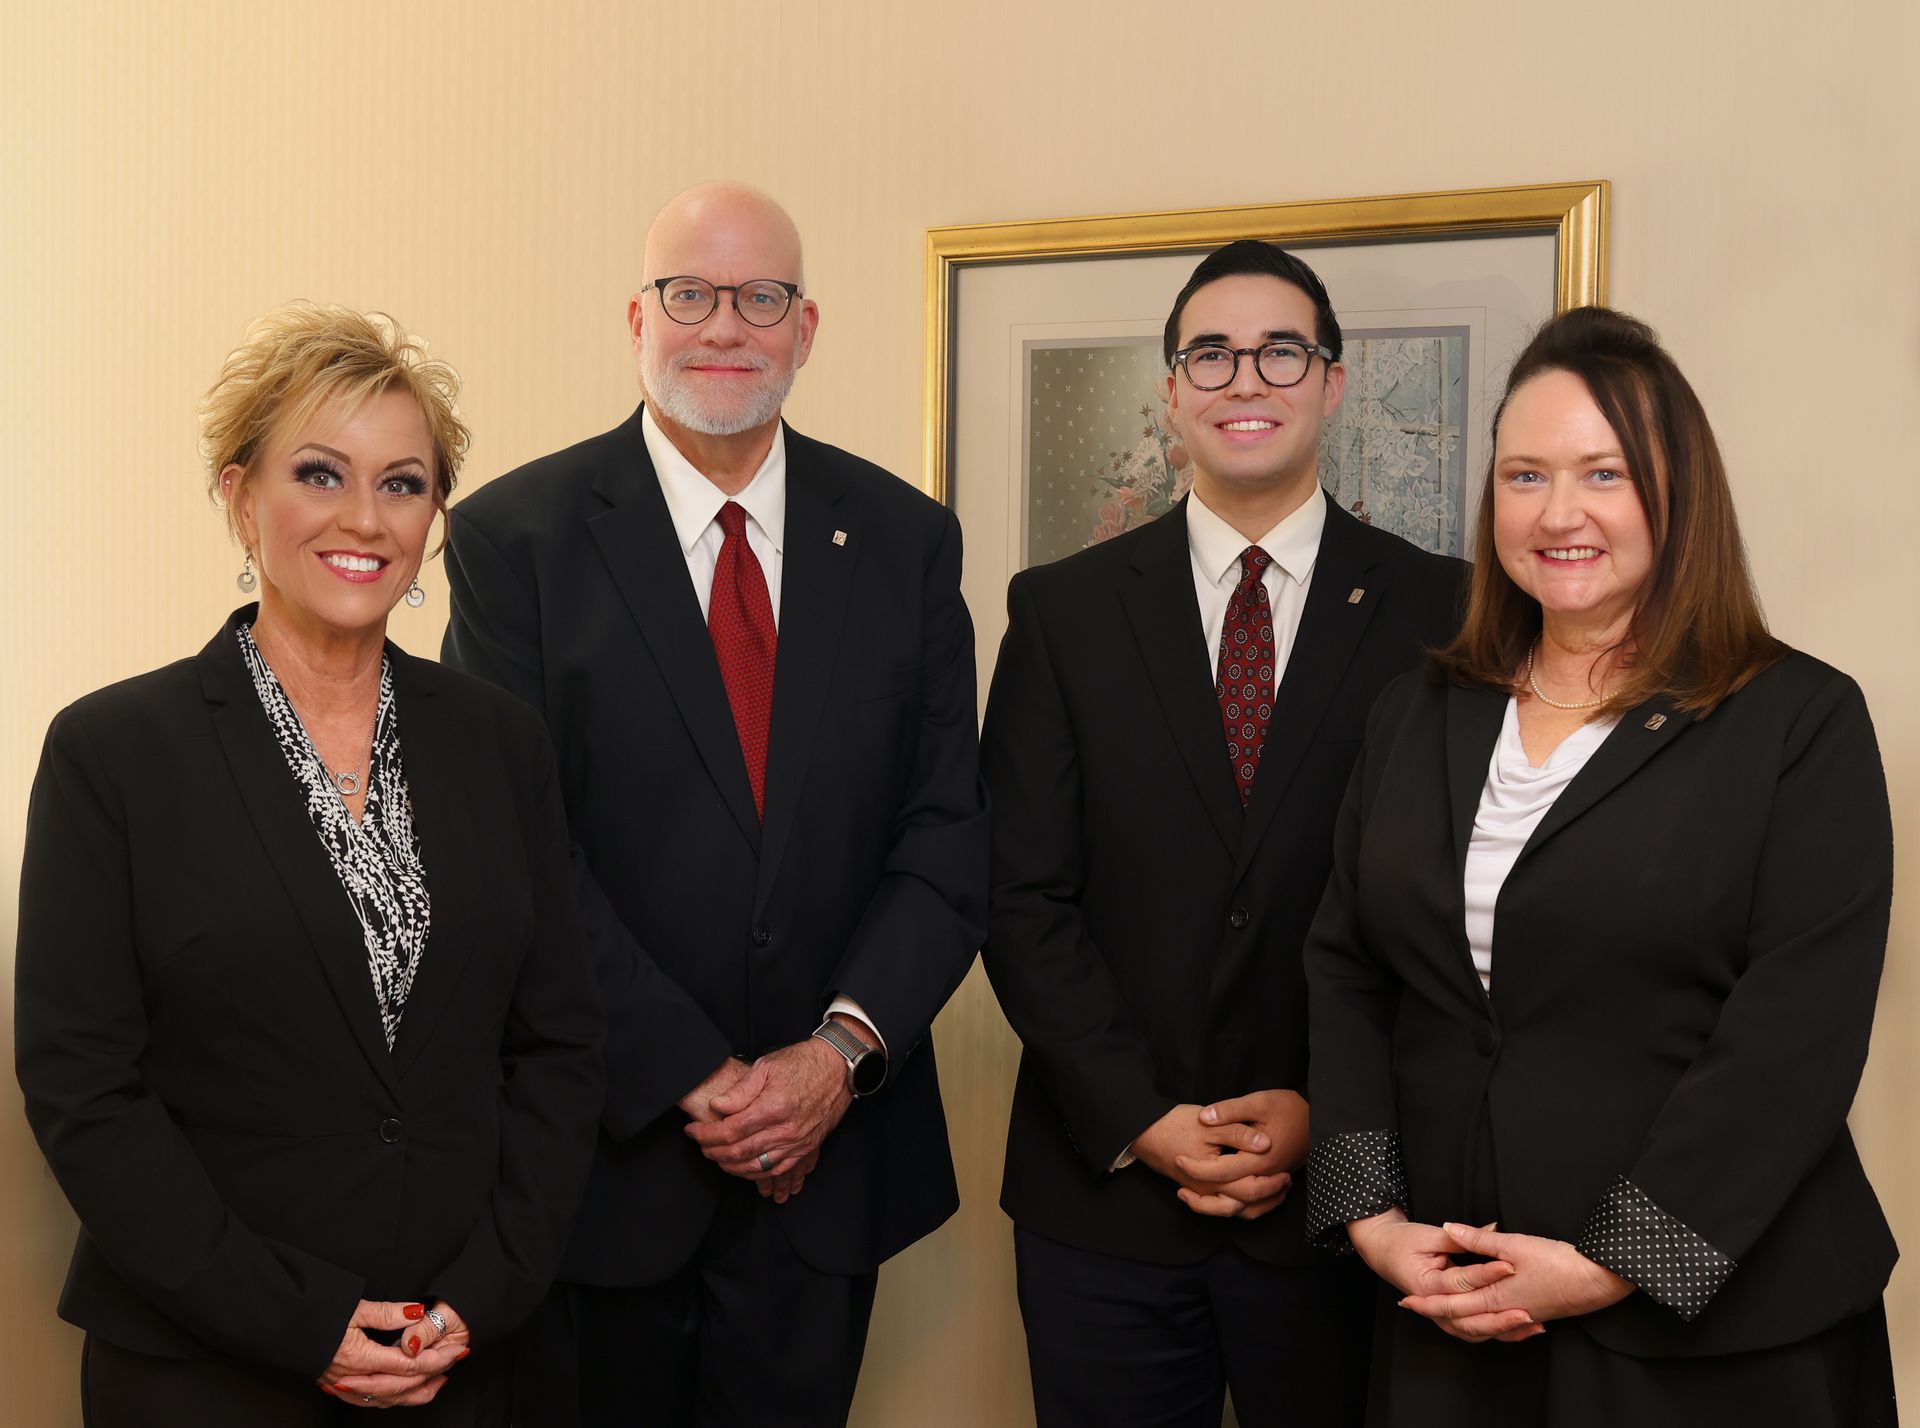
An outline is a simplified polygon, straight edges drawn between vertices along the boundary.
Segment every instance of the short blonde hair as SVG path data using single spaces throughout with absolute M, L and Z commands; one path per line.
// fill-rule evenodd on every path
M 469 431 L 457 412 L 460 377 L 448 363 L 428 357 L 425 342 L 407 333 L 389 314 L 302 302 L 275 309 L 251 325 L 243 344 L 231 352 L 201 404 L 201 448 L 207 464 L 210 495 L 232 515 L 232 491 L 222 492 L 221 473 L 234 464 L 246 471 L 267 442 L 281 432 L 297 430 L 323 406 L 338 403 L 350 411 L 368 399 L 401 389 L 412 395 L 425 417 L 434 451 L 433 497 L 438 507 L 446 508 L 469 444 Z

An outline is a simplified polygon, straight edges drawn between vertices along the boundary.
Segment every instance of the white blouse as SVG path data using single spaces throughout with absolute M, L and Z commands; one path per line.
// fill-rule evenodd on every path
M 1509 698 L 1474 822 L 1464 870 L 1465 925 L 1474 966 L 1485 989 L 1491 986 L 1495 906 L 1506 879 L 1536 826 L 1616 725 L 1617 718 L 1585 724 L 1561 742 L 1538 769 L 1529 763 L 1520 735 L 1516 700 Z

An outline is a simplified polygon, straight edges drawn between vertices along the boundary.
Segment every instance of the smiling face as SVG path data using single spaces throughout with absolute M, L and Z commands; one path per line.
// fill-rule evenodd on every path
M 1621 443 L 1580 378 L 1564 370 L 1548 370 L 1526 381 L 1508 399 L 1495 437 L 1493 539 L 1501 566 L 1517 586 L 1540 604 L 1546 624 L 1586 638 L 1617 638 L 1625 632 L 1654 563 L 1653 539 L 1639 485 L 1654 474 L 1628 471 Z
M 347 636 L 383 631 L 388 614 L 416 576 L 437 506 L 433 493 L 433 447 L 426 418 L 410 393 L 397 389 L 376 395 L 344 415 L 339 405 L 322 407 L 302 430 L 276 434 L 246 471 L 231 465 L 222 474 L 239 532 L 260 568 L 262 614 L 296 628 Z
M 776 421 L 799 368 L 807 361 L 818 320 L 817 305 L 796 296 L 781 323 L 756 328 L 739 318 L 732 293 L 720 293 L 713 312 L 698 324 L 679 324 L 665 316 L 657 290 L 637 293 L 628 306 L 630 335 L 642 382 L 657 421 L 670 430 L 676 425 L 710 437 L 763 432 Z M 744 284 L 760 278 L 802 283 L 800 242 L 790 218 L 765 195 L 733 185 L 707 185 L 677 197 L 662 210 L 647 237 L 645 261 L 647 282 L 679 276 L 700 277 L 717 286 Z
M 1178 368 L 1169 376 L 1169 413 L 1195 465 L 1195 488 L 1208 505 L 1218 510 L 1221 499 L 1266 492 L 1297 491 L 1303 499 L 1317 472 L 1317 447 L 1323 423 L 1339 405 L 1344 385 L 1345 369 L 1315 357 L 1300 384 L 1283 388 L 1269 387 L 1257 372 L 1252 356 L 1243 356 L 1233 380 L 1219 391 L 1198 391 Z M 1195 290 L 1180 317 L 1179 348 L 1206 341 L 1240 349 L 1281 339 L 1317 344 L 1314 303 L 1301 288 L 1280 278 L 1259 274 L 1234 274 Z

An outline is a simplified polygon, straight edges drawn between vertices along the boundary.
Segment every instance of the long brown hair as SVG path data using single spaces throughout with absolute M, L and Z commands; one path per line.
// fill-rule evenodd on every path
M 1623 642 L 1629 652 L 1626 681 L 1591 717 L 1615 717 L 1656 694 L 1665 694 L 1683 711 L 1706 713 L 1783 655 L 1785 647 L 1768 632 L 1748 567 L 1723 462 L 1706 414 L 1690 385 L 1648 325 L 1610 308 L 1582 306 L 1545 322 L 1513 365 L 1493 423 L 1494 437 L 1514 392 L 1542 372 L 1565 371 L 1580 379 L 1617 437 L 1651 532 L 1653 560 Z M 1497 557 L 1494 541 L 1494 465 L 1490 460 L 1475 527 L 1475 561 L 1464 625 L 1454 640 L 1430 656 L 1436 672 L 1458 684 L 1516 692 L 1517 672 L 1541 629 L 1541 607 L 1514 583 Z

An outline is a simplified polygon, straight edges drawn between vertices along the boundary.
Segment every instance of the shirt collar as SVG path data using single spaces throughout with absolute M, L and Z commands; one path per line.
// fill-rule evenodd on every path
M 1282 572 L 1297 584 L 1304 584 L 1313 571 L 1326 520 L 1327 500 L 1323 489 L 1316 483 L 1310 497 L 1257 540 L 1250 542 L 1202 501 L 1197 492 L 1189 494 L 1187 520 L 1190 552 L 1197 566 L 1209 581 L 1219 585 L 1231 573 L 1237 582 L 1241 555 L 1250 544 L 1260 546 Z
M 697 470 L 684 456 L 654 421 L 650 408 L 642 408 L 642 434 L 684 555 L 689 553 L 716 520 L 722 506 L 730 499 L 741 505 L 778 552 L 783 552 L 786 487 L 784 423 L 776 425 L 769 451 L 750 482 L 737 496 L 729 497 Z

